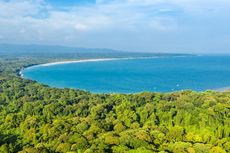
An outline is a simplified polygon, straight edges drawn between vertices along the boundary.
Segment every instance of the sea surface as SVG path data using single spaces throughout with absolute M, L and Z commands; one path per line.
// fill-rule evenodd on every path
M 50 64 L 26 68 L 22 73 L 23 77 L 29 79 L 37 81 L 52 87 L 65 88 L 72 88 L 86 90 L 95 93 L 134 93 L 146 91 L 161 92 L 168 92 L 191 89 L 191 90 L 200 91 L 221 89 L 230 86 L 230 56 L 216 56 L 204 55 L 202 56 L 167 57 L 153 58 L 146 58 L 107 60 L 106 61 L 100 60 L 89 61 L 74 63 Z

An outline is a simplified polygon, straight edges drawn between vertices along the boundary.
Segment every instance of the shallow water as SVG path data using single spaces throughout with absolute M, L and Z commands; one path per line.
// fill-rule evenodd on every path
M 38 66 L 25 69 L 22 73 L 24 77 L 55 87 L 63 88 L 66 87 L 86 90 L 98 93 L 132 93 L 145 91 L 166 92 L 170 92 L 180 90 L 190 89 L 198 91 L 203 91 L 209 89 L 219 89 L 225 87 L 230 86 L 230 56 L 190 56 L 186 57 L 168 57 L 160 58 L 138 59 L 109 60 L 105 61 L 92 61 L 76 63 L 72 63 L 44 66 Z

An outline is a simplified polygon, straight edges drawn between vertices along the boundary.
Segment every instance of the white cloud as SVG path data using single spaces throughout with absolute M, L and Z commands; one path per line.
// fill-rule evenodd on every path
M 47 10 L 49 6 L 44 4 L 44 2 L 42 1 L 21 0 L 15 0 L 13 1 L 8 1 L 10 2 L 4 1 L 0 1 L 0 17 L 6 17 L 11 18 L 23 16 L 37 16 L 41 15 L 42 12 L 41 11 Z
M 172 39 L 175 39 L 179 37 L 185 37 L 185 39 L 181 38 L 179 39 L 187 40 L 188 47 L 193 38 L 189 36 L 201 31 L 206 31 L 207 35 L 211 35 L 213 31 L 221 29 L 227 29 L 226 23 L 229 18 L 227 14 L 230 8 L 230 1 L 226 0 L 155 0 L 97 0 L 95 5 L 75 6 L 71 6 L 67 9 L 63 10 L 58 9 L 42 0 L 11 0 L 8 2 L 0 0 L 0 30 L 1 40 L 16 42 L 41 42 L 70 44 L 74 45 L 76 42 L 93 47 L 106 47 L 104 42 L 114 36 L 110 43 L 113 44 L 117 38 L 117 45 L 125 46 L 124 45 L 125 40 L 135 42 L 133 49 L 138 42 L 135 40 L 137 36 L 142 37 L 143 42 L 149 42 L 144 39 L 155 40 L 164 40 L 166 31 L 174 35 Z M 98 38 L 95 43 L 87 44 L 89 42 L 93 42 L 94 38 Z M 220 21 L 213 24 L 211 24 L 217 20 Z M 153 45 L 149 43 L 145 45 L 148 46 Z M 93 45 L 97 44 L 100 46 L 90 46 Z M 201 35 L 202 33 L 196 34 Z M 136 37 L 131 37 L 133 35 Z

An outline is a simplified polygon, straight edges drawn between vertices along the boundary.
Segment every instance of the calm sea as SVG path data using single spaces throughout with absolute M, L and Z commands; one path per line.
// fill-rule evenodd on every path
M 133 93 L 145 91 L 164 92 L 169 92 L 181 90 L 190 89 L 198 91 L 202 91 L 210 89 L 219 89 L 230 86 L 230 56 L 189 56 L 187 57 L 169 57 L 146 59 L 133 59 L 90 62 L 74 63 L 55 65 L 34 67 L 25 69 L 22 73 L 25 78 L 35 80 L 53 87 L 64 88 L 70 88 L 81 89 L 97 93 Z

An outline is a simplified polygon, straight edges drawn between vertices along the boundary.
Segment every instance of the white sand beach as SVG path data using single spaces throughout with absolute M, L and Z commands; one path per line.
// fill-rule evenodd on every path
M 152 56 L 150 57 L 133 57 L 117 58 L 105 58 L 89 59 L 85 59 L 73 60 L 69 60 L 56 62 L 46 63 L 44 64 L 40 64 L 28 67 L 25 69 L 27 69 L 43 66 L 50 66 L 54 65 L 67 64 L 76 63 L 91 62 L 109 61 L 116 60 L 127 60 L 131 59 L 129 60 L 134 59 L 148 59 L 159 58 L 163 58 L 165 57 Z

